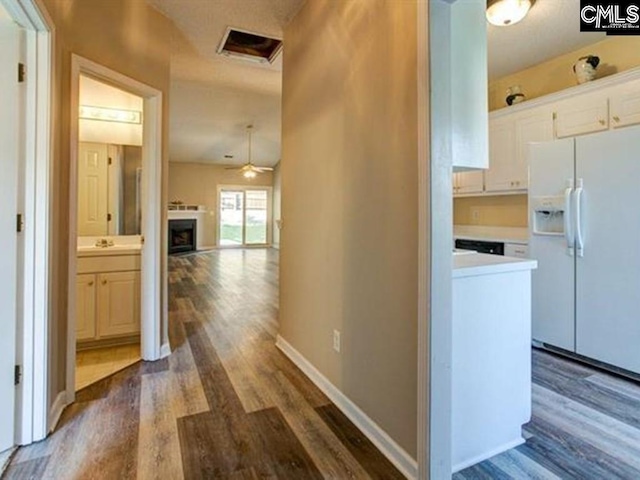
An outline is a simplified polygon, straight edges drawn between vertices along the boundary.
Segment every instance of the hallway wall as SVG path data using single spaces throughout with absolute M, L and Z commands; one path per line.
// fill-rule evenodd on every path
M 416 454 L 417 417 L 418 204 L 417 113 L 417 41 L 415 1 L 357 0 L 338 2 L 309 0 L 285 31 L 283 107 L 282 204 L 280 334 L 285 339 L 414 458 Z M 341 331 L 343 348 L 339 354 L 332 349 L 333 329 Z
M 65 389 L 67 319 L 69 218 L 70 134 L 70 117 L 71 54 L 75 53 L 163 91 L 164 110 L 163 115 L 163 167 L 164 173 L 162 203 L 166 204 L 166 180 L 168 133 L 168 101 L 170 76 L 170 42 L 173 25 L 168 19 L 142 1 L 118 0 L 99 1 L 91 0 L 41 0 L 55 25 L 53 138 L 54 148 L 52 179 L 53 190 L 52 209 L 52 275 L 51 282 L 53 306 L 52 310 L 50 344 L 52 358 L 50 376 L 50 402 L 54 401 L 58 393 Z M 159 258 L 163 268 L 166 273 L 166 258 Z

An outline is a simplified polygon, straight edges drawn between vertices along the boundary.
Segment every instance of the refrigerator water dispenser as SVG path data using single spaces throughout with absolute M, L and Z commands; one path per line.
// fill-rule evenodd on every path
M 533 223 L 532 228 L 533 234 L 542 235 L 564 235 L 565 231 L 565 196 L 545 196 L 533 197 L 530 199 L 531 205 L 530 207 L 533 211 Z

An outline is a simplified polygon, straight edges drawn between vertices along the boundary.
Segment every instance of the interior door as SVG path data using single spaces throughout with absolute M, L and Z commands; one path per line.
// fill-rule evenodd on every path
M 100 236 L 108 234 L 108 148 L 106 144 L 84 142 L 80 142 L 78 160 L 78 236 Z
M 534 205 L 547 197 L 565 196 L 569 181 L 574 178 L 574 138 L 529 145 L 530 171 L 529 200 L 530 216 L 529 220 L 530 230 L 529 257 L 538 261 L 538 268 L 532 271 L 532 321 L 533 339 L 545 343 L 571 351 L 575 351 L 575 257 L 570 256 L 564 230 L 550 234 L 541 227 L 539 234 L 534 230 Z
M 623 130 L 605 132 L 576 139 L 577 145 L 576 176 L 583 180 L 584 188 L 582 202 L 582 225 L 584 244 L 584 254 L 576 261 L 577 287 L 576 293 L 577 319 L 577 353 L 635 372 L 640 373 L 640 227 L 640 217 L 637 210 L 640 205 L 640 162 L 638 157 L 640 150 L 640 127 L 630 127 Z
M 19 121 L 19 101 L 20 93 L 17 75 L 17 71 L 20 55 L 20 30 L 4 12 L 0 4 L 0 143 L 0 229 L 3 233 L 0 237 L 0 310 L 0 452 L 14 446 L 15 410 L 14 368 L 16 361 L 17 286 L 18 234 L 16 230 L 16 218 L 18 207 Z

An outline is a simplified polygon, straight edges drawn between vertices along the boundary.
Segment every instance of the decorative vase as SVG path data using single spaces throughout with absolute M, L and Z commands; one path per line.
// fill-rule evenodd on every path
M 581 84 L 591 81 L 595 78 L 596 74 L 596 70 L 600 62 L 599 57 L 592 55 L 587 55 L 589 56 L 580 57 L 577 62 L 573 66 L 573 70 L 576 77 L 578 83 Z
M 521 88 L 518 84 L 507 89 L 507 95 L 505 101 L 509 106 L 514 105 L 521 102 L 525 100 L 525 97 L 523 93 L 521 93 Z

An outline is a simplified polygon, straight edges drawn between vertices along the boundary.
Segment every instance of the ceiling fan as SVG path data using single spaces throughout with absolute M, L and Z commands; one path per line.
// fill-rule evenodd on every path
M 262 173 L 270 171 L 274 171 L 272 167 L 261 167 L 255 166 L 252 162 L 252 137 L 253 125 L 248 125 L 246 129 L 247 129 L 248 141 L 248 159 L 247 163 L 242 166 L 238 167 L 226 167 L 226 169 L 234 170 L 238 170 L 242 172 L 243 176 L 248 179 L 251 179 L 256 177 L 258 173 Z

